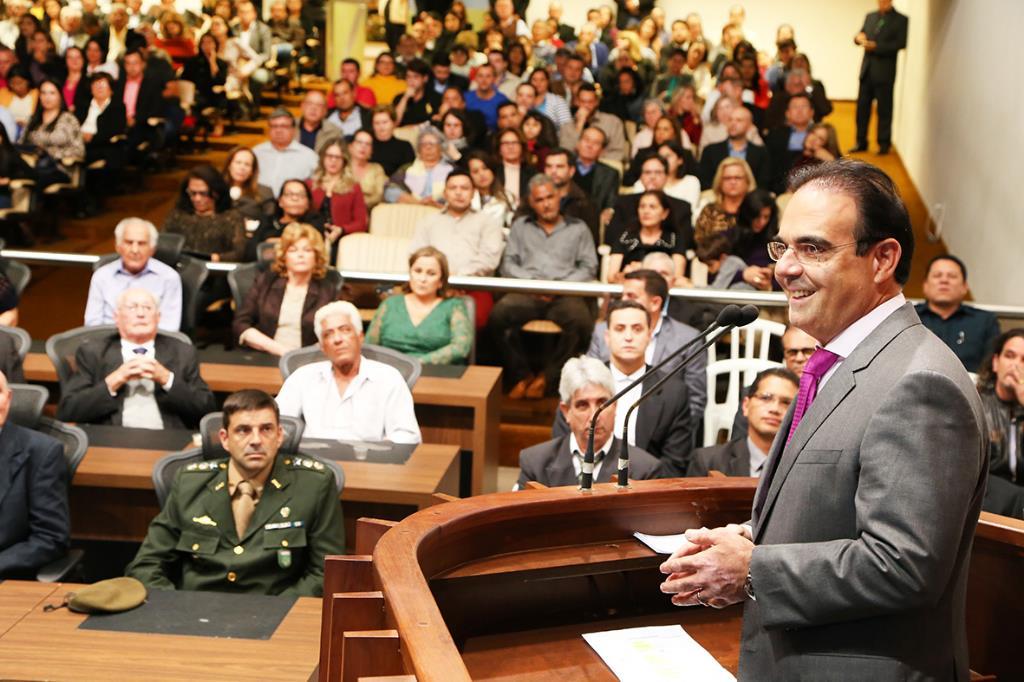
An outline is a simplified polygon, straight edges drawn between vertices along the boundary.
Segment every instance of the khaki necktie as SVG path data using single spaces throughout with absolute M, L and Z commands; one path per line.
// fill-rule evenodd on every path
M 232 510 L 239 539 L 242 539 L 254 513 L 255 505 L 255 490 L 252 484 L 248 481 L 243 480 L 237 484 L 235 492 L 235 498 L 232 505 Z

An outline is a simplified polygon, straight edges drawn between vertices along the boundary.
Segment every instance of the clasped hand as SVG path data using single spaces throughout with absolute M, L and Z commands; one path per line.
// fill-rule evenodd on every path
M 156 360 L 151 358 L 132 358 L 106 377 L 106 382 L 110 391 L 115 393 L 125 384 L 134 379 L 151 379 L 158 385 L 163 386 L 170 378 L 170 371 Z
M 686 530 L 686 542 L 660 566 L 660 571 L 668 576 L 661 586 L 662 592 L 674 595 L 671 602 L 678 606 L 698 605 L 702 602 L 716 608 L 723 608 L 746 599 L 745 584 L 754 545 L 751 540 L 748 527 L 730 523 L 727 527 L 711 529 L 706 528 Z

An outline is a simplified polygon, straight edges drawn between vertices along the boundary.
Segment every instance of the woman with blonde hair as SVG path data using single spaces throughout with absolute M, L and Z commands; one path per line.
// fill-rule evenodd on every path
M 234 338 L 242 345 L 279 356 L 291 350 L 316 343 L 314 317 L 316 310 L 337 298 L 336 286 L 325 277 L 327 268 L 323 239 L 317 229 L 308 224 L 294 223 L 285 228 L 275 246 L 275 259 L 269 270 L 262 272 L 247 293 L 241 307 L 236 311 L 232 329 Z
M 448 296 L 447 287 L 449 269 L 445 255 L 435 247 L 428 246 L 415 250 L 409 257 L 409 281 L 404 294 L 392 296 L 384 300 L 378 308 L 366 334 L 366 342 L 385 346 L 415 357 L 427 364 L 466 364 L 471 350 L 473 339 L 473 323 L 461 298 Z
M 695 223 L 695 240 L 700 241 L 714 234 L 734 230 L 740 208 L 747 194 L 758 187 L 750 167 L 745 160 L 734 157 L 726 157 L 719 165 L 712 183 L 712 193 L 715 199 L 703 207 Z
M 332 243 L 342 236 L 357 232 L 367 232 L 367 209 L 362 190 L 352 175 L 349 163 L 349 153 L 340 137 L 327 141 L 320 150 L 318 167 L 306 182 L 312 193 L 313 201 L 311 210 L 320 213 L 324 219 L 326 233 L 330 235 Z

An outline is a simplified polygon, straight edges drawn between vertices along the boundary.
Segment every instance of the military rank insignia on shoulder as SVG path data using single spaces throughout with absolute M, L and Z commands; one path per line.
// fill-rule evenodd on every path
M 209 472 L 218 471 L 222 469 L 226 469 L 227 465 L 226 460 L 214 460 L 210 461 L 204 461 L 191 463 L 185 467 L 185 470 L 191 472 Z
M 325 467 L 322 462 L 305 457 L 298 456 L 294 456 L 285 460 L 285 464 L 294 469 L 306 469 L 318 471 L 324 471 Z

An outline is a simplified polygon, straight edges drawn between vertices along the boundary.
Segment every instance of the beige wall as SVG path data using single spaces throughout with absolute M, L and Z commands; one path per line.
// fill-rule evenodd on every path
M 909 173 L 942 233 L 946 246 L 966 262 L 974 299 L 988 303 L 1021 305 L 1024 288 L 1024 203 L 1020 199 L 1024 174 L 1024 91 L 1020 86 L 1020 66 L 1024 59 L 1020 29 L 1024 24 L 1024 4 L 1015 0 L 904 0 L 896 5 L 911 17 L 908 47 L 897 85 L 893 140 Z
M 855 99 L 861 53 L 851 40 L 862 25 L 865 14 L 878 6 L 874 0 L 747 0 L 744 4 L 747 16 L 745 31 L 756 48 L 773 56 L 776 27 L 783 22 L 794 26 L 798 48 L 808 54 L 816 77 L 824 83 L 828 95 L 834 99 Z M 702 16 L 705 34 L 716 43 L 720 41 L 721 29 L 728 19 L 728 11 L 736 0 L 661 0 L 658 4 L 666 9 L 668 21 L 683 17 L 692 10 Z M 603 4 L 609 0 L 563 0 L 566 22 L 577 27 L 584 21 L 587 9 Z M 548 4 L 546 0 L 533 0 L 527 13 L 528 22 L 546 16 Z

